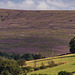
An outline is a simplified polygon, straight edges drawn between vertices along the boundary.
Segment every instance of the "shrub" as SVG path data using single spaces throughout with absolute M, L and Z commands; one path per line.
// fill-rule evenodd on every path
M 35 54 L 34 57 L 34 59 L 42 59 L 44 57 L 40 54 Z
M 17 61 L 20 66 L 26 65 L 26 60 L 22 59 L 20 59 Z
M 61 71 L 57 74 L 60 75 L 73 75 L 71 72 Z
M 27 61 L 32 60 L 33 60 L 33 55 L 28 53 L 26 54 L 25 54 L 20 58 L 27 60 Z
M 50 61 L 49 59 L 48 63 L 48 67 L 58 66 L 56 65 L 58 64 L 54 64 L 56 63 L 52 60 Z
M 36 74 L 30 74 L 33 75 L 48 75 L 46 74 L 38 74 L 34 73 Z
M 41 69 L 45 69 L 46 67 L 42 61 L 40 68 Z
M 34 70 L 35 71 L 40 69 L 40 67 L 35 67 Z
M 31 72 L 33 69 L 33 68 L 29 66 L 27 67 L 22 67 L 23 71 Z

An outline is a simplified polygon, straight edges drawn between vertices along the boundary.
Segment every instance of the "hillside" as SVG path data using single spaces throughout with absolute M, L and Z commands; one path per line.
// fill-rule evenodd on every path
M 75 31 L 75 11 L 57 11 L 59 10 L 55 11 L 33 11 L 17 10 L 8 10 L 0 9 L 0 51 L 7 52 L 7 53 L 11 53 L 13 52 L 22 54 L 27 53 L 40 53 L 44 55 L 45 56 L 49 56 L 65 53 L 69 52 L 69 44 L 68 44 L 71 38 L 74 37 Z
M 36 60 L 36 65 L 37 67 L 41 66 L 41 62 L 42 64 L 43 62 L 46 67 L 48 65 L 48 61 L 52 60 L 56 63 L 58 64 L 61 63 L 65 63 L 63 64 L 62 64 L 52 67 L 44 69 L 42 69 L 28 73 L 28 75 L 35 74 L 42 74 L 40 73 L 50 75 L 56 75 L 61 71 L 74 72 L 75 72 L 75 54 L 70 54 L 68 55 L 58 56 L 54 57 L 50 57 L 43 59 Z M 27 66 L 33 66 L 34 68 L 34 61 L 27 61 Z M 75 73 L 73 74 L 74 75 L 75 75 Z
M 28 74 L 29 75 L 36 74 L 40 74 L 43 73 L 41 74 L 54 75 L 59 75 L 57 74 L 61 71 L 74 72 L 75 70 L 75 62 L 71 62 L 73 63 L 69 63 L 61 65 L 55 67 L 42 70 L 35 71 Z M 73 75 L 75 75 L 74 73 Z M 64 67 L 65 67 L 65 68 L 64 69 Z

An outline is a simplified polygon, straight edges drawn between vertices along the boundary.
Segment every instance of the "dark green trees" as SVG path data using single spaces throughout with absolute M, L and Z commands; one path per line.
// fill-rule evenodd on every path
M 57 74 L 60 75 L 73 75 L 71 72 L 61 71 Z
M 33 60 L 33 55 L 28 53 L 26 55 L 25 53 L 22 57 L 22 59 L 24 59 L 28 61 L 31 60 Z
M 26 60 L 22 59 L 20 59 L 17 61 L 20 66 L 26 65 Z
M 6 60 L 1 60 L 0 63 L 0 75 L 19 75 L 19 68 L 20 68 L 16 61 L 15 60 L 11 60 L 5 59 Z
M 70 47 L 69 45 L 70 48 L 70 52 L 72 53 L 75 53 L 75 36 L 74 39 L 73 37 L 69 43 Z
M 13 75 L 7 70 L 3 70 L 0 74 L 1 75 Z
M 42 59 L 44 57 L 40 54 L 35 54 L 34 57 L 34 59 Z
M 44 58 L 41 54 L 34 54 L 26 53 L 28 54 L 24 54 L 21 58 L 27 60 L 27 61 L 32 60 L 33 60 L 36 59 L 34 60 Z

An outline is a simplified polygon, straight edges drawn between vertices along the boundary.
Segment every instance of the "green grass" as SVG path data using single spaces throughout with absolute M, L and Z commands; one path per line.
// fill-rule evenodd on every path
M 37 74 L 41 73 L 44 74 L 57 75 L 58 73 L 58 72 L 62 71 L 66 71 L 71 72 L 75 71 L 75 54 L 69 54 L 67 55 L 59 56 L 46 58 L 42 59 L 35 60 L 37 61 L 37 66 L 36 64 L 37 67 L 41 66 L 42 61 L 44 64 L 45 65 L 47 66 L 48 65 L 48 61 L 52 59 L 55 63 L 59 64 L 60 63 L 65 63 L 60 65 L 59 65 L 55 67 L 45 69 L 31 72 L 27 74 L 30 75 L 36 73 Z M 34 67 L 34 60 L 30 61 L 27 61 L 27 66 L 31 66 Z
M 75 54 L 68 54 L 70 55 L 65 55 L 61 56 L 51 57 L 43 59 L 40 59 L 36 60 L 36 65 L 37 67 L 41 66 L 42 61 L 45 65 L 48 65 L 48 61 L 51 60 L 52 60 L 56 63 L 58 64 L 61 63 L 67 63 L 74 62 L 75 60 Z M 34 67 L 34 60 L 30 61 L 27 61 L 27 66 L 30 66 Z
M 55 67 L 42 70 L 36 71 L 29 73 L 27 74 L 30 75 L 36 73 L 36 74 L 43 73 L 41 74 L 46 74 L 57 75 L 58 73 L 58 72 L 62 71 L 66 71 L 71 72 L 75 71 L 75 62 L 71 62 L 73 63 L 69 63 L 61 65 Z

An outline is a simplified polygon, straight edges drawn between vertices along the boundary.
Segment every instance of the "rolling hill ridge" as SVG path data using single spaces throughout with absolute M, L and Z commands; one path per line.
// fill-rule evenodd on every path
M 0 51 L 7 52 L 7 53 L 11 53 L 13 52 L 22 54 L 27 53 L 40 53 L 44 55 L 45 56 L 50 56 L 64 53 L 68 53 L 69 51 L 69 42 L 75 35 L 75 11 L 57 11 L 59 10 L 51 11 L 53 10 L 49 11 L 34 11 L 18 10 L 12 10 L 4 9 L 0 9 Z

